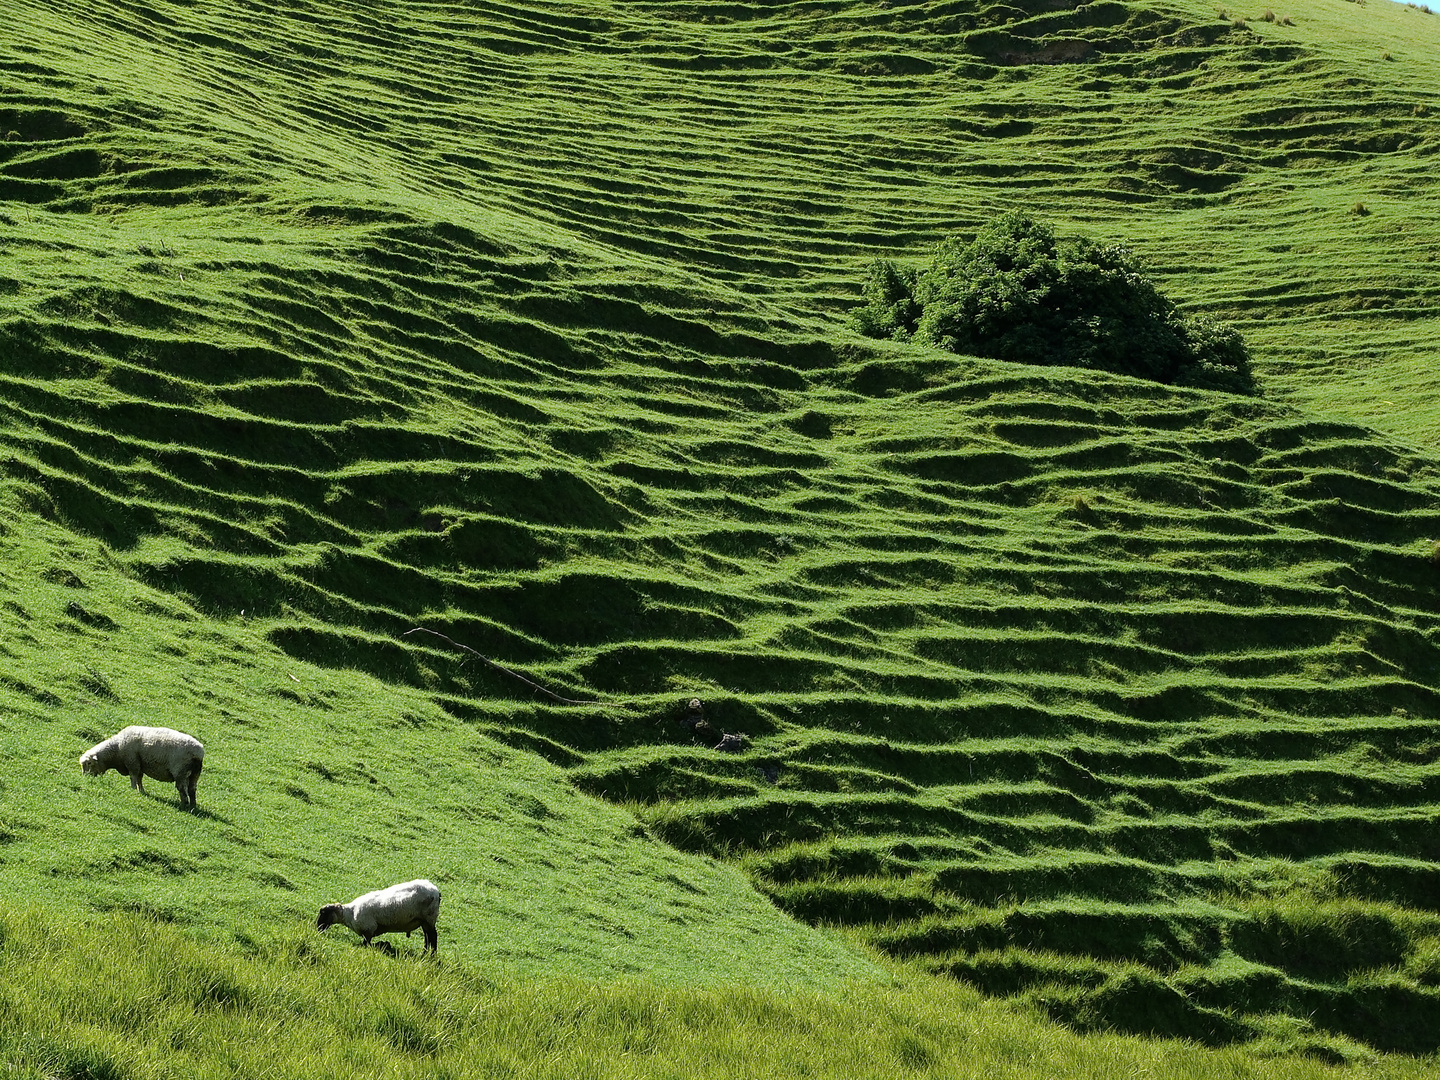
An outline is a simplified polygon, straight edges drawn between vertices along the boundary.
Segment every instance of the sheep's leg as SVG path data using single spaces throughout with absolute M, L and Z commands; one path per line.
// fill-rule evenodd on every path
M 143 786 L 143 774 L 138 772 L 131 774 L 132 789 L 138 789 L 141 794 L 145 794 Z
M 189 778 L 188 785 L 189 804 L 191 809 L 196 808 L 196 793 L 199 779 L 203 766 L 203 762 L 197 762 L 194 769 Z
M 195 805 L 195 792 L 197 777 L 194 772 L 186 772 L 177 777 L 175 781 L 181 807 L 185 809 L 193 809 Z
M 422 922 L 420 925 L 425 941 L 425 949 L 433 953 L 437 953 L 438 949 L 438 934 L 436 926 L 433 922 Z

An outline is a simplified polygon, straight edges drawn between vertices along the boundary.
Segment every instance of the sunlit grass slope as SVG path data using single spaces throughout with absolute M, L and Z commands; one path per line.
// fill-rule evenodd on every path
M 1016 1080 L 1061 1076 L 1089 1080 L 1138 1075 L 1322 1080 L 1338 1075 L 1330 1066 L 1301 1056 L 1258 1062 L 1241 1049 L 1213 1050 L 1177 1042 L 1108 1035 L 1078 1036 L 957 985 L 910 978 L 891 986 L 855 986 L 844 997 L 810 990 L 783 993 L 751 986 L 670 988 L 631 979 L 602 983 L 559 977 L 525 980 L 455 964 L 397 963 L 373 952 L 317 948 L 315 935 L 279 931 L 242 958 L 162 925 L 110 914 L 60 928 L 46 926 L 33 908 L 0 908 L 0 1055 L 11 1075 L 57 1077 L 216 1078 L 493 1077 L 575 1078 L 833 1076 L 860 1079 L 987 1076 Z M 1434 1075 L 1424 1062 L 1391 1055 L 1346 1075 L 1395 1080 Z M 111 947 L 94 952 L 97 938 Z
M 1440 1041 L 1440 858 L 1435 831 L 1440 421 L 1425 368 L 1437 338 L 1432 172 L 1440 86 L 1440 19 L 1404 5 L 1307 0 L 1271 13 L 1168 4 L 437 5 L 1 3 L 0 82 L 0 439 L 6 517 L 0 720 L 17 749 L 5 779 L 4 871 L 18 894 L 65 907 L 147 911 L 220 941 L 312 918 L 316 901 L 423 872 L 447 889 L 444 946 L 461 960 L 531 971 L 833 984 L 874 968 L 741 889 L 737 866 L 784 911 L 992 993 L 1025 997 L 1071 1025 L 1349 1053 L 1358 1045 L 1425 1055 Z M 934 241 L 1019 205 L 1071 232 L 1131 242 L 1181 304 L 1238 322 L 1254 346 L 1263 395 L 1242 399 L 1075 372 L 1012 367 L 853 338 L 842 327 L 869 258 L 923 259 Z M 195 819 L 79 773 L 74 757 L 100 734 L 153 717 L 196 732 L 211 749 Z M 402 635 L 432 628 L 582 705 L 562 705 L 436 638 Z M 709 733 L 681 724 L 690 696 L 704 700 Z M 722 732 L 749 738 L 741 754 L 714 751 Z
M 312 929 L 320 903 L 350 898 L 378 884 L 427 875 L 443 890 L 442 944 L 447 958 L 516 973 L 569 972 L 595 978 L 641 973 L 665 981 L 827 986 L 846 976 L 875 978 L 875 969 L 836 941 L 779 918 L 734 869 L 680 855 L 646 836 L 624 812 L 578 794 L 557 768 L 478 734 L 418 695 L 355 672 L 325 671 L 288 660 L 247 623 L 213 621 L 123 574 L 108 552 L 13 511 L 0 542 L 5 592 L 0 728 L 6 748 L 0 819 L 0 868 L 9 902 L 44 903 L 56 915 L 103 911 L 132 912 L 180 926 L 200 937 L 249 949 L 281 927 Z M 208 749 L 196 814 L 181 813 L 173 786 L 151 780 L 143 797 L 115 772 L 102 779 L 82 777 L 77 753 L 131 722 L 169 725 L 195 733 Z
M 482 308 L 559 328 L 596 325 L 714 353 L 694 331 L 762 317 L 771 333 L 828 324 L 853 293 L 861 262 L 878 252 L 920 257 L 934 240 L 1016 204 L 1137 247 L 1190 305 L 1238 320 L 1260 347 L 1271 389 L 1348 410 L 1411 439 L 1436 439 L 1434 409 L 1416 405 L 1434 332 L 1436 217 L 1432 184 L 1440 21 L 1411 5 L 1304 0 L 1280 8 L 1058 3 L 648 4 L 465 8 L 431 5 L 30 4 L 8 0 L 10 105 L 0 122 L 13 136 L 0 187 L 44 250 L 136 276 L 113 295 L 83 291 L 80 265 L 57 296 L 49 257 L 33 266 L 30 243 L 11 250 L 13 287 L 53 301 L 55 317 L 126 314 L 125 296 L 161 301 L 147 312 L 151 330 L 215 301 L 209 290 L 221 271 L 293 268 L 298 254 L 362 259 L 367 244 L 333 228 L 338 222 L 461 225 L 492 243 L 523 239 L 527 255 L 555 254 L 559 273 L 585 255 L 622 275 L 609 291 L 539 301 L 501 278 Z M 461 343 L 540 349 L 463 324 L 437 336 Z M 315 335 L 282 307 L 305 283 L 270 297 L 276 330 Z M 320 291 L 344 290 L 343 274 Z

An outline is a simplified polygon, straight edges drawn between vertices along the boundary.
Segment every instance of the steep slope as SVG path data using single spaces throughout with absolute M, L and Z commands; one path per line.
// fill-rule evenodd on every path
M 1137 246 L 1181 300 L 1240 321 L 1259 345 L 1272 389 L 1347 410 L 1408 438 L 1433 441 L 1436 425 L 1429 407 L 1394 396 L 1423 388 L 1421 361 L 1433 340 L 1436 236 L 1429 184 L 1435 136 L 1437 21 L 1415 6 L 1302 0 L 1281 13 L 1115 4 L 695 4 L 465 9 L 410 4 L 357 13 L 347 5 L 10 4 L 14 24 L 29 30 L 9 48 L 3 195 L 28 222 L 8 243 L 13 288 L 34 303 L 53 293 L 46 246 L 29 259 L 30 238 L 103 260 L 108 280 L 145 248 L 163 253 L 157 266 L 268 264 L 267 254 L 350 254 L 330 226 L 389 219 L 455 223 L 493 242 L 528 240 L 532 254 L 582 252 L 622 274 L 640 304 L 714 328 L 738 308 L 776 332 L 814 325 L 850 302 L 862 262 L 880 251 L 919 257 L 933 241 L 1016 204 Z M 193 266 L 185 281 L 130 282 L 122 292 L 183 301 L 205 295 Z M 114 231 L 89 231 L 87 210 L 109 216 Z M 77 313 L 106 307 L 79 296 Z
M 71 536 L 10 578 L 7 641 L 41 616 L 89 643 L 67 669 L 46 666 L 56 638 L 11 647 L 25 676 L 0 688 L 19 717 L 49 723 L 80 701 L 95 719 L 30 751 L 66 754 L 141 701 L 145 628 L 128 690 L 100 658 L 127 624 L 77 590 L 93 563 L 261 654 L 369 676 L 441 704 L 452 750 L 473 731 L 545 757 L 583 791 L 624 804 L 675 846 L 736 858 L 781 908 L 1000 993 L 1026 993 L 1065 1020 L 1223 1042 L 1274 1033 L 1429 1053 L 1437 1038 L 1435 774 L 1437 416 L 1411 367 L 1434 341 L 1436 228 L 1428 211 L 1436 22 L 1420 9 L 1312 0 L 1269 21 L 1171 5 L 792 4 L 588 8 L 100 3 L 2 6 L 28 36 L 0 42 L 0 445 L 15 544 L 46 528 Z M 1131 240 L 1186 305 L 1238 320 L 1256 345 L 1265 395 L 1250 400 L 1064 371 L 1037 371 L 855 340 L 839 327 L 870 256 L 920 257 L 933 241 L 1017 203 L 1095 235 Z M 404 635 L 423 625 L 583 705 L 564 706 L 436 639 Z M 13 834 L 21 852 L 57 842 L 36 801 Z M 143 867 L 114 899 L 152 891 L 165 866 Z M 210 716 L 211 702 L 182 694 L 176 727 Z M 709 733 L 681 724 L 691 695 L 703 698 Z M 751 740 L 739 755 L 712 749 L 726 731 Z M 18 595 L 49 573 L 43 603 Z M 449 858 L 483 840 L 458 831 Z M 297 796 L 270 813 L 309 814 Z
M 327 672 L 299 663 L 268 645 L 255 622 L 207 620 L 184 602 L 128 576 L 106 548 L 25 513 L 6 501 L 1 538 L 0 736 L 7 750 L 0 785 L 0 873 L 10 905 L 41 904 L 54 919 L 111 911 L 135 913 L 255 957 L 314 926 L 320 903 L 351 898 L 377 884 L 428 875 L 442 887 L 441 954 L 445 962 L 520 976 L 555 972 L 606 980 L 641 972 L 660 982 L 830 988 L 847 977 L 874 981 L 875 968 L 840 942 L 779 917 L 734 868 L 684 856 L 644 835 L 629 814 L 579 794 L 558 769 L 460 725 L 422 696 L 354 672 Z M 141 796 L 123 776 L 83 777 L 76 758 L 89 745 L 130 723 L 164 724 L 194 732 L 207 746 L 195 814 L 179 812 L 174 786 L 151 779 Z M 328 934 L 337 950 L 355 939 L 338 929 Z

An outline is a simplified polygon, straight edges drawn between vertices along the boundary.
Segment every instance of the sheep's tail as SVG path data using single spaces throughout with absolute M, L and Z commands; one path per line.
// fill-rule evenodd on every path
M 408 636 L 420 631 L 440 638 L 456 648 L 469 652 L 491 667 L 516 679 L 558 702 L 569 705 L 604 706 L 630 707 L 624 703 L 573 699 L 562 696 L 540 685 L 527 677 L 492 660 L 470 647 L 455 641 L 446 635 L 425 627 L 417 627 L 405 632 L 400 636 Z

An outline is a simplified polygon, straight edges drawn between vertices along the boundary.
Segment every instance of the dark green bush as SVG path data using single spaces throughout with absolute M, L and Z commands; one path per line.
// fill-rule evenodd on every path
M 921 311 L 914 295 L 917 282 L 917 271 L 898 267 L 888 260 L 877 260 L 870 265 L 867 280 L 861 292 L 866 303 L 852 314 L 852 321 L 856 328 L 866 336 L 882 338 L 909 338 L 915 331 Z
M 1100 245 L 1084 238 L 1057 239 L 1050 228 L 1022 213 L 1011 212 L 994 221 L 967 244 L 953 237 L 941 243 L 930 266 L 922 271 L 904 269 L 885 259 L 872 264 L 862 293 L 865 302 L 851 315 L 852 326 L 868 336 L 911 339 L 952 351 L 1025 363 L 1070 365 L 1142 377 L 1167 383 L 1249 394 L 1254 390 L 1247 347 L 1236 330 L 1207 318 L 1183 316 L 1142 271 L 1134 256 L 1121 245 Z

